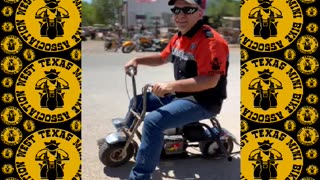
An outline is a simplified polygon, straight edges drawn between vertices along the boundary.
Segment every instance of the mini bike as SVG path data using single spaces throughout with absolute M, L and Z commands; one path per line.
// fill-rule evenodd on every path
M 239 144 L 234 136 L 228 131 L 220 126 L 218 120 L 214 117 L 210 118 L 211 126 L 204 123 L 197 122 L 188 124 L 182 127 L 169 129 L 164 132 L 164 143 L 162 149 L 162 157 L 180 157 L 188 154 L 187 149 L 189 147 L 198 147 L 201 152 L 200 156 L 208 158 L 226 157 L 230 162 L 232 159 L 231 155 L 238 152 L 232 153 L 235 142 L 238 146 Z M 106 167 L 117 167 L 122 165 L 129 161 L 133 156 L 134 158 L 138 150 L 138 144 L 134 139 L 135 134 L 140 141 L 142 136 L 138 129 L 145 117 L 146 114 L 147 100 L 146 101 L 147 93 L 153 85 L 147 84 L 142 88 L 143 102 L 142 113 L 135 112 L 132 107 L 130 111 L 135 117 L 131 127 L 127 128 L 125 119 L 113 119 L 112 122 L 117 131 L 108 135 L 104 138 L 98 140 L 99 152 L 99 159 Z M 133 107 L 137 106 L 136 97 L 136 86 L 135 77 L 132 72 L 132 67 L 128 75 L 132 78 L 133 93 L 134 97 Z

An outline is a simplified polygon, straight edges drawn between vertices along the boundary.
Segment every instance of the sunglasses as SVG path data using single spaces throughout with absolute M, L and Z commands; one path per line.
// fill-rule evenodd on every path
M 172 9 L 171 7 L 171 10 L 173 14 L 178 15 L 181 11 L 185 14 L 192 14 L 196 12 L 197 10 L 198 12 L 198 8 L 196 7 L 185 7 L 181 8 L 177 7 L 173 7 Z

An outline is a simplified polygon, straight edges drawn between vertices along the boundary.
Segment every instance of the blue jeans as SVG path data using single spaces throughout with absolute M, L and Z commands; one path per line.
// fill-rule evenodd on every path
M 212 117 L 214 114 L 210 112 L 198 104 L 189 100 L 181 99 L 174 99 L 174 96 L 165 97 L 160 99 L 164 105 L 160 103 L 158 98 L 150 93 L 149 93 L 147 97 L 147 112 L 151 112 L 145 116 L 142 132 L 142 137 L 141 142 L 136 159 L 136 164 L 132 169 L 129 176 L 129 180 L 150 180 L 152 174 L 155 169 L 157 164 L 159 163 L 164 137 L 163 131 L 170 128 L 182 127 L 183 125 Z M 140 94 L 137 99 L 137 111 L 142 111 L 142 97 Z M 133 117 L 129 117 L 128 127 L 132 123 Z

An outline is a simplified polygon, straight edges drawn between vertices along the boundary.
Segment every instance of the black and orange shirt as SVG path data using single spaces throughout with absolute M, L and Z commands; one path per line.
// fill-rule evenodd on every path
M 203 75 L 207 76 L 211 76 L 216 74 L 220 74 L 220 79 L 217 86 L 204 91 L 191 93 L 176 92 L 177 97 L 185 97 L 192 96 L 197 102 L 215 113 L 219 113 L 223 101 L 226 97 L 227 74 L 229 53 L 228 44 L 215 30 L 199 21 L 190 31 L 183 35 L 180 32 L 173 36 L 166 48 L 161 53 L 161 57 L 164 61 L 168 61 L 174 63 L 174 75 L 176 80 L 185 79 Z

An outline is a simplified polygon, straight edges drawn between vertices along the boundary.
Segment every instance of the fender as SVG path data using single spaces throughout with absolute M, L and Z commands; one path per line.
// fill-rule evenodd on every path
M 116 132 L 109 134 L 105 137 L 106 142 L 109 144 L 114 144 L 120 142 L 126 142 L 127 138 L 125 134 L 121 131 L 117 131 L 119 132 Z
M 124 41 L 122 45 L 123 47 L 128 46 L 132 46 L 134 44 L 133 41 Z

